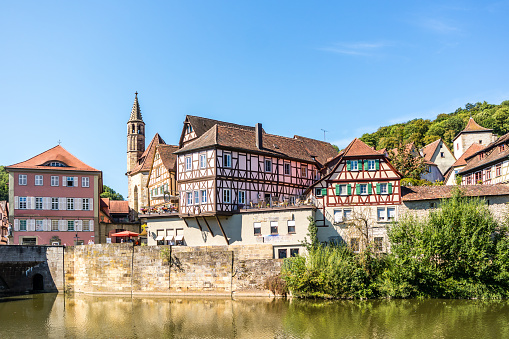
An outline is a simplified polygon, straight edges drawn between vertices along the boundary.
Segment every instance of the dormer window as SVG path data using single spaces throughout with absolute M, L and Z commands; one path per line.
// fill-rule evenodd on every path
M 67 165 L 61 162 L 57 161 L 49 161 L 51 162 L 47 162 L 44 166 L 57 167 L 67 167 Z
M 192 126 L 190 126 L 192 125 L 188 123 L 186 126 L 186 133 L 191 133 L 193 130 Z
M 505 144 L 499 146 L 499 150 L 500 152 L 504 152 L 505 150 Z

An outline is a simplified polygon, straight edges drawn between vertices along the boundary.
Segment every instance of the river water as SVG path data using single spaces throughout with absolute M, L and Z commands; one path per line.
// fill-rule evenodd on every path
M 509 301 L 439 300 L 312 301 L 308 300 L 289 300 L 257 298 L 232 299 L 218 298 L 132 297 L 49 294 L 19 296 L 0 299 L 0 338 L 248 338 L 509 338 Z

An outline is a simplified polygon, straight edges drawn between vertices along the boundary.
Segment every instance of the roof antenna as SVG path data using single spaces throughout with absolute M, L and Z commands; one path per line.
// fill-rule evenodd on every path
M 58 141 L 59 146 L 61 143 L 60 138 Z
M 325 133 L 329 131 L 326 130 L 324 129 L 320 129 L 324 132 L 324 141 L 326 141 L 326 138 Z

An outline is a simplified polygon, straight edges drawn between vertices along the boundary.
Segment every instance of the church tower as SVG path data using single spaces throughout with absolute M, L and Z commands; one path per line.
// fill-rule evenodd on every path
M 130 117 L 129 121 L 127 123 L 127 173 L 131 172 L 135 168 L 138 163 L 138 161 L 144 152 L 145 150 L 145 124 L 143 121 L 141 112 L 138 101 L 137 95 L 137 91 L 135 94 L 135 98 Z

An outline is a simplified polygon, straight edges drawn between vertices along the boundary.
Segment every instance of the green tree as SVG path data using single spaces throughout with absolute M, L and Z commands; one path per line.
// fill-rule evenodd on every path
M 400 144 L 397 148 L 395 153 L 392 149 L 389 153 L 389 157 L 391 160 L 391 164 L 402 174 L 404 178 L 409 178 L 419 180 L 421 175 L 425 171 L 426 167 L 424 158 L 414 156 L 411 151 L 406 145 Z
M 9 181 L 8 174 L 5 169 L 4 166 L 0 166 L 0 201 L 4 201 L 4 200 L 8 201 L 9 197 Z
M 103 198 L 108 198 L 112 200 L 124 200 L 124 199 L 122 195 L 111 188 L 105 185 L 103 185 L 103 192 L 100 196 Z

